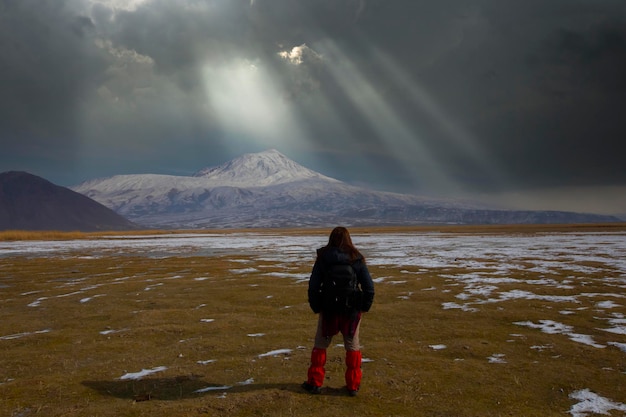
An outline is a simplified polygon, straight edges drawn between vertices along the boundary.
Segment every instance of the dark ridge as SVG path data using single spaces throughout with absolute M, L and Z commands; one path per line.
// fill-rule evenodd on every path
M 42 178 L 26 172 L 16 171 L 0 173 L 0 230 L 47 230 L 70 231 L 116 231 L 137 229 L 138 226 L 105 206 L 81 194 L 64 187 L 56 185 Z

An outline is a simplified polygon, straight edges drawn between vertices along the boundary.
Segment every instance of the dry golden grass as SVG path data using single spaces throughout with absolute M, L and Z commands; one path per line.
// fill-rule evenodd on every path
M 0 231 L 0 241 L 38 240 L 60 240 L 79 239 L 84 237 L 86 233 L 78 232 L 45 231 L 6 230 L 4 231 Z
M 622 223 L 584 224 L 539 224 L 517 225 L 440 225 L 404 226 L 350 227 L 351 233 L 379 233 L 402 232 L 424 232 L 435 231 L 453 233 L 471 233 L 475 234 L 492 233 L 523 233 L 580 231 L 613 232 L 626 230 L 626 222 Z M 0 231 L 0 241 L 37 240 L 63 240 L 86 239 L 107 236 L 134 235 L 138 236 L 189 233 L 193 234 L 212 233 L 222 234 L 233 233 L 252 232 L 261 234 L 278 232 L 285 235 L 302 234 L 304 230 L 308 235 L 315 234 L 328 235 L 328 228 L 311 228 L 307 229 L 291 228 L 276 229 L 265 228 L 263 229 L 203 229 L 181 230 L 160 230 L 154 229 L 127 231 L 93 232 L 40 231 L 8 230 Z
M 520 300 L 483 305 L 476 313 L 442 309 L 442 302 L 456 302 L 455 292 L 442 291 L 453 283 L 442 275 L 471 272 L 455 267 L 431 269 L 407 280 L 406 267 L 370 268 L 372 275 L 407 281 L 399 285 L 378 284 L 374 308 L 365 316 L 362 326 L 363 355 L 372 361 L 364 364 L 363 386 L 358 398 L 348 398 L 343 390 L 343 347 L 330 348 L 325 395 L 310 396 L 298 387 L 305 378 L 316 321 L 306 302 L 306 282 L 265 275 L 270 272 L 285 272 L 271 262 L 242 257 L 175 257 L 162 259 L 122 254 L 108 257 L 0 258 L 2 323 L 0 330 L 0 416 L 317 416 L 327 414 L 341 416 L 564 416 L 574 403 L 568 394 L 589 387 L 616 401 L 626 400 L 626 355 L 617 348 L 599 349 L 571 341 L 565 335 L 552 335 L 513 324 L 518 321 L 559 320 L 558 309 L 588 307 L 567 319 L 601 344 L 616 338 L 601 330 L 592 304 L 553 304 L 539 300 Z M 139 380 L 121 380 L 123 374 L 164 366 L 168 369 Z M 308 274 L 312 265 L 291 265 L 288 272 Z M 589 293 L 615 292 L 597 283 L 584 290 Z M 263 357 L 258 355 L 277 349 L 291 349 L 292 353 Z M 488 363 L 493 354 L 505 354 L 506 364 Z M 194 391 L 210 387 L 233 387 L 199 394 Z M 432 349 L 430 345 L 446 344 L 445 350 Z M 538 273 L 529 272 L 528 280 L 538 278 Z

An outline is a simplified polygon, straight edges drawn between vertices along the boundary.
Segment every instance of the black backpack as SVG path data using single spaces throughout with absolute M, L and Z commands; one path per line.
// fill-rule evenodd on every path
M 358 284 L 356 273 L 350 264 L 336 264 L 328 267 L 324 275 L 321 288 L 323 304 L 322 305 L 322 311 L 330 313 L 345 313 L 358 311 L 360 307 L 361 293 Z

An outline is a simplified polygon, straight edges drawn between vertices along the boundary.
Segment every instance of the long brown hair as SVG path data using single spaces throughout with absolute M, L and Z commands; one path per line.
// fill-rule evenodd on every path
M 337 247 L 342 251 L 348 254 L 351 260 L 353 261 L 360 258 L 364 259 L 363 255 L 357 250 L 352 242 L 351 236 L 348 231 L 345 227 L 338 226 L 333 229 L 330 234 L 328 244 L 326 247 Z

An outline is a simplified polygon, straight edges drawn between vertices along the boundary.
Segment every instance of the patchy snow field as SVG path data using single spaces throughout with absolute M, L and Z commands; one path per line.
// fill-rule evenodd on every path
M 357 234 L 353 236 L 354 243 L 367 257 L 369 265 L 383 271 L 387 268 L 401 269 L 403 280 L 382 275 L 375 276 L 377 286 L 387 286 L 397 292 L 399 303 L 419 296 L 413 292 L 401 290 L 405 283 L 435 269 L 439 270 L 440 284 L 421 291 L 440 292 L 455 298 L 441 304 L 441 310 L 456 310 L 469 315 L 479 312 L 483 306 L 499 305 L 516 300 L 540 300 L 551 305 L 562 319 L 556 320 L 552 317 L 511 322 L 521 330 L 542 332 L 596 349 L 618 349 L 626 355 L 626 233 L 589 233 L 583 232 L 506 235 L 502 234 L 459 234 L 434 233 L 417 233 Z M 137 255 L 155 258 L 228 255 L 235 261 L 241 256 L 241 268 L 229 270 L 234 277 L 252 273 L 263 274 L 262 270 L 247 265 L 250 259 L 284 266 L 280 272 L 267 272 L 268 276 L 290 279 L 303 284 L 308 278 L 308 273 L 294 272 L 294 265 L 311 265 L 315 249 L 325 244 L 326 237 L 318 235 L 293 236 L 268 233 L 222 233 L 216 234 L 185 234 L 107 237 L 89 240 L 0 242 L 0 259 L 16 257 L 38 258 L 77 258 L 94 259 L 111 256 Z M 573 417 L 626 411 L 625 398 L 606 398 L 588 388 L 568 393 L 573 403 L 569 412 Z M 95 298 L 106 297 L 106 285 L 82 281 L 67 284 L 68 292 L 54 295 L 38 292 L 21 294 L 25 305 L 32 309 L 41 308 L 52 298 L 75 297 L 79 303 L 92 303 Z M 581 311 L 592 309 L 599 328 L 611 340 L 601 343 L 568 322 Z M 0 329 L 0 343 L 21 338 L 28 338 L 54 331 L 43 327 L 4 334 Z M 123 373 L 119 379 L 136 379 L 168 369 L 158 363 L 153 368 Z M 499 351 L 484 359 L 495 366 L 508 366 L 513 358 Z M 293 347 L 278 347 L 273 351 L 259 352 L 258 358 L 289 354 Z M 143 291 L 155 290 L 167 280 L 177 280 L 181 276 L 170 276 L 161 282 L 148 284 Z M 446 352 L 449 346 L 436 342 L 427 346 L 430 350 Z M 249 338 L 263 338 L 265 329 L 250 329 Z M 610 291 L 596 292 L 587 290 L 599 282 Z M 213 390 L 229 390 L 231 386 L 199 388 L 198 393 Z M 622 373 L 626 386 L 626 369 L 623 361 L 616 371 Z M 551 345 L 531 346 L 536 351 L 551 350 Z M 10 286 L 0 274 L 0 289 Z M 126 329 L 102 331 L 102 335 L 126 331 Z M 213 326 L 213 318 L 203 318 L 202 322 Z M 210 277 L 194 277 L 196 281 L 206 280 Z M 206 366 L 214 360 L 198 361 Z M 520 338 L 519 334 L 511 334 L 511 338 Z M 0 380 L 0 385 L 12 380 Z

